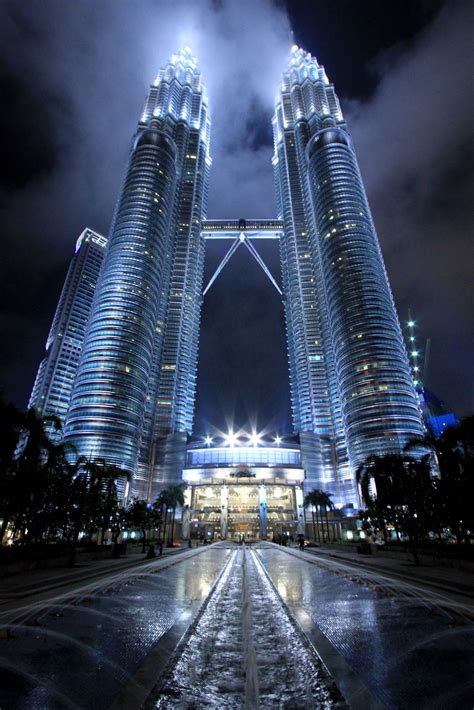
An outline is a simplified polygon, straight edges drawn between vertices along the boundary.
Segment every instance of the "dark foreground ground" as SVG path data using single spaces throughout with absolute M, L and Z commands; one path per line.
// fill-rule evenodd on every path
M 156 707 L 205 708 L 342 708 L 465 709 L 473 707 L 474 633 L 471 576 L 450 570 L 419 568 L 386 560 L 359 560 L 356 556 L 323 550 L 301 552 L 264 542 L 245 550 L 224 542 L 207 547 L 181 551 L 150 562 L 137 559 L 94 563 L 73 571 L 59 570 L 23 574 L 0 583 L 0 709 L 78 708 L 89 709 Z

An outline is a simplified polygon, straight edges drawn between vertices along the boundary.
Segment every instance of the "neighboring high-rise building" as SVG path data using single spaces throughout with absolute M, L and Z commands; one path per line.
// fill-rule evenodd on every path
M 41 416 L 54 415 L 63 423 L 69 403 L 74 380 L 97 281 L 102 264 L 107 242 L 106 238 L 90 229 L 85 229 L 77 240 L 75 252 L 70 264 L 46 344 L 46 355 L 40 364 L 28 406 L 36 409 Z M 62 435 L 52 425 L 46 424 L 51 439 L 58 441 Z
M 284 285 L 293 417 L 295 430 L 300 432 L 302 460 L 306 470 L 306 487 L 317 486 L 330 491 L 338 502 L 358 502 L 354 472 L 369 454 L 399 451 L 409 439 L 423 435 L 424 428 L 405 348 L 376 233 L 354 150 L 333 86 L 329 82 L 324 70 L 310 54 L 294 46 L 289 65 L 284 75 L 273 121 L 275 146 L 274 163 L 278 213 L 284 224 L 284 232 L 280 241 Z
M 159 454 L 161 441 L 175 432 L 184 439 L 183 462 L 187 429 L 192 423 L 203 256 L 199 228 L 205 210 L 209 164 L 209 122 L 206 97 L 196 62 L 187 48 L 172 57 L 151 88 L 133 142 L 126 175 L 110 231 L 109 246 L 96 292 L 65 427 L 65 439 L 73 444 L 80 455 L 103 457 L 132 476 L 132 492 L 144 495 L 151 494 L 150 473 Z

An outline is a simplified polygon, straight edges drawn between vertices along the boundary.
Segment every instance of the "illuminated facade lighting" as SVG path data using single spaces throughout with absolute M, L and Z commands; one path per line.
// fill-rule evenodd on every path
M 333 86 L 315 58 L 295 45 L 281 84 L 273 118 L 275 179 L 278 219 L 273 221 L 222 220 L 206 223 L 205 219 L 210 165 L 209 145 L 210 123 L 205 92 L 195 60 L 188 47 L 173 55 L 150 89 L 134 140 L 124 186 L 120 195 L 110 235 L 110 242 L 95 296 L 65 426 L 65 439 L 74 445 L 79 455 L 102 457 L 132 474 L 131 495 L 154 498 L 160 487 L 179 482 L 185 464 L 187 443 L 193 424 L 205 239 L 225 231 L 252 251 L 252 229 L 279 237 L 288 349 L 290 386 L 294 430 L 299 436 L 306 489 L 321 488 L 331 493 L 336 504 L 359 503 L 354 471 L 369 454 L 401 451 L 407 441 L 424 433 L 415 387 L 353 145 Z M 258 453 L 261 436 L 254 432 L 242 442 L 232 430 L 223 438 L 228 449 L 247 445 Z M 205 437 L 210 452 L 213 437 Z M 417 357 L 415 341 L 409 349 Z
M 294 430 L 300 434 L 302 459 L 306 472 L 305 487 L 327 489 L 337 502 L 350 502 L 359 505 L 354 470 L 370 454 L 400 451 L 409 439 L 423 434 L 423 425 L 401 331 L 354 149 L 334 88 L 316 59 L 295 45 L 282 81 L 273 119 L 275 153 L 273 158 L 278 214 L 285 227 L 280 240 Z
M 184 461 L 186 437 L 192 426 L 194 404 L 204 248 L 200 233 L 201 220 L 205 217 L 210 160 L 209 149 L 210 122 L 201 77 L 188 47 L 176 54 L 160 72 L 148 95 L 134 139 L 125 180 L 118 202 L 100 281 L 97 288 L 65 427 L 65 439 L 74 445 L 79 455 L 103 457 L 132 475 L 131 494 L 152 497 L 154 482 L 168 483 L 168 462 L 174 457 L 172 469 Z
M 230 433 L 226 434 L 224 438 L 226 445 L 232 448 L 239 445 L 239 442 L 238 435 L 233 432 L 228 432 Z
M 256 432 L 254 432 L 250 435 L 249 439 L 252 446 L 258 446 L 261 442 L 262 438 L 261 435 Z
M 55 415 L 63 424 L 70 400 L 72 388 L 78 364 L 96 285 L 102 264 L 107 242 L 106 238 L 90 229 L 85 229 L 76 242 L 75 251 L 70 264 L 46 344 L 46 355 L 40 365 L 27 408 L 35 408 L 40 416 Z M 47 422 L 46 427 L 49 437 L 55 441 L 60 439 L 62 432 L 57 432 L 51 424 Z

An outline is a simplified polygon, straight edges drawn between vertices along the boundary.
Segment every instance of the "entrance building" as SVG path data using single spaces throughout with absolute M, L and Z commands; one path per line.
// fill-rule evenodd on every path
M 274 443 L 263 443 L 257 446 L 226 445 L 222 443 L 212 447 L 192 443 L 188 446 L 186 466 L 183 472 L 183 481 L 187 484 L 186 495 L 187 512 L 183 516 L 183 536 L 214 538 L 251 541 L 261 539 L 274 539 L 280 536 L 291 537 L 304 532 L 303 487 L 304 471 L 301 465 L 300 451 L 297 444 L 278 445 Z

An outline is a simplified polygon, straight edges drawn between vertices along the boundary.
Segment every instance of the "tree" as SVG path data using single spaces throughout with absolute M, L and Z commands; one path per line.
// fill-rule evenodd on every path
M 399 454 L 388 454 L 384 456 L 371 456 L 357 469 L 357 479 L 360 485 L 362 498 L 366 506 L 366 511 L 361 511 L 360 518 L 373 529 L 382 531 L 385 541 L 387 541 L 387 527 L 393 524 L 398 536 L 400 532 L 407 537 L 416 564 L 419 564 L 418 549 L 420 540 L 428 535 L 433 526 L 433 513 L 434 487 L 431 475 L 430 454 L 425 455 L 421 460 Z
M 312 520 L 313 534 L 314 541 L 319 540 L 319 531 L 317 537 L 315 516 L 316 506 L 315 500 L 315 496 L 316 490 L 307 494 L 304 499 L 304 504 L 305 508 L 310 507 L 312 516 Z
M 55 478 L 64 458 L 63 446 L 54 444 L 49 438 L 46 426 L 51 423 L 56 431 L 60 430 L 60 421 L 55 415 L 40 417 L 34 408 L 21 415 L 18 440 L 14 455 L 14 471 L 15 481 L 11 481 L 16 495 L 16 504 L 10 515 L 14 528 L 28 540 L 37 542 L 43 539 L 55 508 L 51 504 L 50 496 Z
M 323 509 L 326 514 L 327 538 L 329 541 L 329 527 L 327 515 L 327 507 L 331 509 L 334 507 L 331 500 L 331 496 L 324 491 L 319 489 L 314 489 L 305 496 L 304 501 L 304 507 L 311 507 L 313 522 L 313 534 L 316 541 L 315 526 L 315 512 L 318 538 L 318 542 L 324 541 L 324 534 Z M 318 514 L 321 521 L 321 526 L 319 529 L 319 521 Z
M 172 520 L 170 528 L 170 538 L 168 542 L 169 546 L 173 544 L 174 538 L 175 520 L 176 508 L 179 506 L 184 506 L 184 485 L 180 484 L 181 485 L 172 485 L 168 487 L 169 497 L 170 504 L 172 509 Z
M 334 505 L 331 499 L 332 495 L 324 491 L 320 491 L 319 494 L 320 504 L 324 510 L 326 523 L 327 537 L 328 542 L 330 538 L 328 516 L 328 510 L 334 510 Z
M 24 492 L 18 475 L 17 464 L 15 457 L 15 450 L 22 427 L 23 415 L 17 408 L 0 400 L 0 429 L 1 433 L 0 442 L 0 517 L 2 521 L 0 529 L 0 545 L 3 539 L 12 516 L 18 508 Z
M 168 545 L 172 545 L 174 537 L 174 530 L 176 507 L 184 505 L 184 485 L 172 485 L 160 492 L 155 504 L 157 508 L 164 509 L 163 544 L 166 540 L 166 533 L 168 529 Z M 169 520 L 170 514 L 171 512 L 171 519 Z
M 128 523 L 140 529 L 142 536 L 142 552 L 146 551 L 147 536 L 148 530 L 156 525 L 156 524 L 161 518 L 160 514 L 156 507 L 155 507 L 146 500 L 140 499 L 137 497 L 132 499 L 131 503 L 126 511 L 126 518 Z
M 474 498 L 474 416 L 464 418 L 457 426 L 447 428 L 440 437 L 436 438 L 429 434 L 422 439 L 415 439 L 409 442 L 405 448 L 408 452 L 423 445 L 430 449 L 436 460 L 436 476 L 433 482 L 435 490 L 433 506 L 433 526 L 440 536 L 447 527 L 455 537 L 458 543 L 470 541 L 474 527 L 474 522 L 472 502 Z
M 118 500 L 116 481 L 127 475 L 123 470 L 101 459 L 87 459 L 80 457 L 71 467 L 72 474 L 69 485 L 68 518 L 68 539 L 72 545 L 71 565 L 75 558 L 75 548 L 81 532 L 87 533 L 89 540 L 96 531 L 111 528 L 114 542 L 114 555 L 117 551 L 118 539 L 124 524 L 124 520 Z
M 406 458 L 397 478 L 394 482 L 394 494 L 395 502 L 394 511 L 396 528 L 403 534 L 407 536 L 414 558 L 415 563 L 419 565 L 418 548 L 421 540 L 427 537 L 433 526 L 433 512 L 432 507 L 434 499 L 434 489 L 429 460 L 429 453 L 420 460 L 412 458 Z
M 395 503 L 395 482 L 403 469 L 403 457 L 398 454 L 388 454 L 384 456 L 370 455 L 358 468 L 356 472 L 356 479 L 360 487 L 361 497 L 366 509 L 362 519 L 369 523 L 375 532 L 381 531 L 386 544 L 388 540 L 387 526 L 395 523 L 393 512 L 393 507 Z

